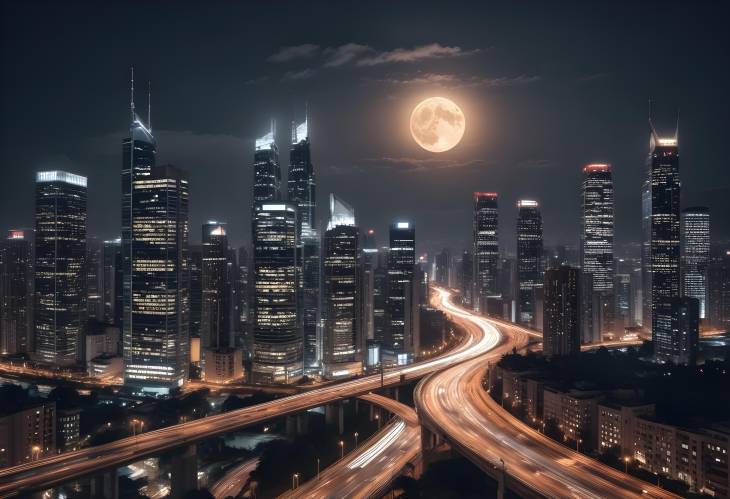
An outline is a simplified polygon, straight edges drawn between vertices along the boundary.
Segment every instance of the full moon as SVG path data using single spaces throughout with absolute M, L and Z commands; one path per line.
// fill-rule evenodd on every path
M 441 97 L 431 97 L 418 104 L 411 114 L 410 123 L 410 128 L 414 141 L 427 151 L 438 153 L 448 151 L 457 145 L 462 138 L 465 130 L 465 118 L 461 109 L 451 100 Z

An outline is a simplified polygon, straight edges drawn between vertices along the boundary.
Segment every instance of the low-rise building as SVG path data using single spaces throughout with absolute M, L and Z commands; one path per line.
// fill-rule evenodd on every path
M 575 441 L 585 449 L 596 449 L 596 425 L 598 413 L 598 403 L 606 397 L 601 391 L 575 390 L 577 389 L 564 390 L 560 388 L 546 386 L 543 391 L 543 411 L 544 421 L 554 420 L 566 438 Z
M 244 377 L 243 376 L 243 366 L 242 353 L 241 349 L 227 348 L 219 349 L 204 349 L 203 352 L 204 357 L 203 362 L 203 380 L 215 383 L 223 383 Z
M 13 466 L 43 458 L 56 453 L 56 407 L 55 402 L 39 402 L 13 413 L 0 416 L 0 468 Z
M 56 434 L 56 439 L 57 449 L 59 453 L 77 450 L 80 448 L 80 426 L 81 408 L 70 408 L 68 409 L 58 409 L 57 413 Z
M 87 364 L 87 371 L 89 376 L 94 377 L 118 377 L 122 375 L 123 367 L 123 359 L 121 356 L 109 354 L 102 354 L 90 360 Z
M 655 412 L 655 404 L 635 404 L 619 403 L 606 400 L 598 405 L 597 433 L 598 443 L 597 448 L 599 452 L 606 452 L 614 450 L 621 456 L 627 456 L 632 453 L 634 445 L 634 429 L 636 416 L 653 416 Z

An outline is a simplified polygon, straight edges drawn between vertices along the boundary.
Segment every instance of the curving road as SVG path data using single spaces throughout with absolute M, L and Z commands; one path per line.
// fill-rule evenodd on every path
M 315 407 L 367 393 L 381 387 L 381 374 L 375 374 L 285 397 L 269 402 L 145 433 L 106 444 L 49 457 L 33 462 L 0 470 L 0 497 L 8 497 L 22 492 L 42 490 L 68 482 L 79 477 L 137 461 L 147 456 L 153 455 L 206 438 L 226 433 L 274 418 L 297 413 Z M 459 345 L 438 357 L 407 366 L 387 370 L 382 379 L 383 386 L 393 386 L 459 363 L 484 353 L 494 347 L 494 342 L 484 336 L 479 329 L 467 333 Z
M 500 459 L 504 460 L 509 488 L 551 498 L 597 498 L 617 497 L 624 498 L 643 497 L 666 498 L 675 496 L 663 490 L 573 451 L 550 439 L 523 423 L 500 407 L 484 390 L 482 384 L 487 363 L 496 360 L 504 353 L 515 347 L 519 349 L 532 332 L 511 324 L 476 315 L 452 303 L 450 291 L 436 289 L 440 296 L 439 307 L 450 315 L 454 321 L 469 331 L 470 336 L 480 335 L 498 347 L 477 357 L 430 376 L 419 383 L 415 394 L 416 405 L 422 424 L 430 430 L 445 437 L 454 448 L 490 475 L 499 478 Z
M 420 427 L 416 413 L 413 409 L 392 399 L 374 394 L 366 394 L 358 398 L 385 409 L 396 416 L 387 425 L 352 452 L 323 471 L 318 479 L 313 479 L 279 497 L 283 499 L 305 498 L 309 499 L 342 498 L 366 498 L 379 496 L 388 485 L 399 476 L 406 465 L 419 458 L 421 452 Z
M 243 462 L 227 473 L 210 488 L 211 494 L 217 499 L 224 499 L 227 497 L 237 497 L 247 482 L 251 473 L 257 468 L 260 459 L 256 457 Z

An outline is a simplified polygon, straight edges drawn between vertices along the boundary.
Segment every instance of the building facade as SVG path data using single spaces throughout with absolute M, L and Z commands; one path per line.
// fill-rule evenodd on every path
M 655 329 L 653 333 L 654 355 L 660 361 L 686 365 L 695 365 L 697 358 L 699 334 L 699 299 L 687 297 L 662 299 L 654 308 L 654 315 Z
M 387 328 L 385 334 L 383 353 L 390 357 L 390 361 L 399 364 L 405 364 L 411 362 L 416 351 L 414 333 L 411 327 L 411 322 L 413 298 L 415 255 L 415 226 L 410 222 L 395 222 L 390 227 L 390 246 L 387 270 Z
M 9 231 L 7 239 L 1 243 L 0 250 L 0 353 L 8 355 L 33 352 L 34 335 L 33 330 L 33 231 L 28 229 L 14 229 Z
M 487 297 L 499 294 L 497 285 L 499 254 L 498 221 L 498 198 L 497 193 L 489 192 L 474 192 L 473 232 L 473 275 L 474 293 L 473 291 L 475 309 L 483 311 Z
M 35 254 L 35 330 L 36 352 L 39 360 L 55 365 L 68 365 L 82 360 L 84 330 L 87 318 L 85 269 L 87 216 L 87 178 L 63 171 L 44 171 L 36 175 Z
M 572 355 L 580 352 L 581 338 L 581 311 L 579 306 L 581 302 L 581 273 L 579 269 L 568 266 L 561 266 L 556 269 L 548 269 L 545 274 L 544 284 L 543 329 L 543 350 L 546 355 Z
M 710 213 L 707 207 L 690 207 L 683 210 L 681 214 L 681 249 L 682 279 L 682 295 L 698 299 L 700 310 L 700 319 L 705 319 L 707 315 L 707 273 L 710 260 Z
M 536 323 L 535 308 L 535 290 L 543 286 L 543 270 L 542 266 L 543 246 L 543 233 L 542 220 L 538 202 L 533 200 L 520 200 L 517 204 L 518 209 L 517 228 L 517 263 L 518 285 L 518 301 L 517 306 L 519 323 L 529 327 L 535 327 Z

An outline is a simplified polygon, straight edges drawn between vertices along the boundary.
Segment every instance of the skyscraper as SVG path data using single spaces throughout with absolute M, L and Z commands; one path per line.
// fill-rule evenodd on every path
M 101 266 L 102 262 L 102 243 L 97 237 L 87 237 L 87 249 L 85 265 L 87 303 L 88 319 L 103 320 L 103 307 Z
M 517 255 L 518 277 L 518 323 L 531 327 L 535 327 L 535 289 L 543 286 L 542 265 L 543 241 L 542 219 L 537 201 L 524 199 L 517 202 L 518 211 L 517 226 Z
M 364 349 L 360 327 L 358 259 L 359 247 L 359 231 L 356 225 L 354 209 L 331 193 L 330 198 L 330 215 L 324 239 L 323 313 L 324 325 L 324 371 L 326 377 L 333 378 L 360 373 L 361 369 L 361 356 Z
M 36 176 L 35 253 L 35 330 L 36 352 L 40 360 L 55 365 L 66 365 L 82 360 L 84 331 L 86 320 L 85 266 L 87 218 L 87 178 L 63 171 L 39 171 Z
M 580 353 L 581 335 L 580 329 L 581 321 L 581 315 L 579 307 L 581 296 L 580 286 L 581 280 L 581 273 L 579 269 L 566 266 L 546 270 L 544 281 L 544 289 L 543 350 L 548 355 L 566 355 Z
M 132 74 L 130 96 L 130 122 L 129 137 L 123 140 L 122 185 L 122 210 L 123 326 L 124 382 L 130 389 L 164 395 L 182 385 L 187 377 L 189 348 L 188 203 L 188 182 L 185 172 L 171 166 L 156 167 L 156 142 L 151 130 L 149 108 L 146 127 L 136 113 L 134 103 L 134 79 Z
M 199 338 L 201 334 L 203 289 L 203 249 L 202 245 L 189 245 L 188 255 L 189 261 L 189 329 L 191 337 Z
M 230 329 L 229 301 L 230 297 L 227 279 L 228 247 L 228 240 L 226 230 L 226 224 L 213 221 L 209 221 L 202 226 L 202 241 L 203 245 L 202 268 L 201 349 L 218 349 L 232 347 L 232 337 Z
M 187 175 L 183 170 L 168 165 L 145 168 L 146 174 L 135 174 L 130 197 L 130 218 L 134 230 L 126 232 L 129 246 L 126 250 L 125 234 L 123 226 L 123 250 L 129 254 L 130 266 L 125 268 L 125 309 L 123 342 L 125 384 L 136 391 L 165 395 L 183 385 L 187 378 L 189 361 L 189 294 L 188 239 L 189 235 L 188 206 L 189 193 Z M 135 141 L 134 152 L 139 151 Z
M 473 307 L 473 296 L 474 288 L 473 284 L 474 274 L 473 255 L 471 251 L 463 250 L 461 258 L 459 272 L 459 284 L 462 294 L 462 298 L 464 306 L 469 307 Z
M 32 244 L 33 231 L 29 229 L 13 229 L 8 232 L 8 236 L 0 248 L 0 354 L 6 355 L 31 352 L 33 348 L 33 254 Z
M 614 218 L 614 197 L 611 166 L 607 164 L 588 164 L 583 169 L 582 205 L 581 260 L 581 266 L 584 271 L 593 274 L 593 289 L 597 292 L 611 292 L 613 288 L 614 265 L 613 260 Z
M 102 270 L 101 275 L 102 287 L 103 321 L 108 324 L 112 324 L 121 329 L 123 314 L 123 281 L 121 247 L 121 238 L 117 239 L 103 241 L 102 258 Z
M 362 334 L 365 340 L 375 340 L 374 305 L 374 301 L 375 271 L 377 267 L 378 258 L 378 250 L 376 242 L 374 229 L 369 229 L 365 234 L 361 253 L 360 264 L 361 268 L 360 277 L 361 288 L 360 297 L 361 318 L 360 321 Z
M 303 375 L 303 341 L 297 312 L 298 284 L 296 235 L 296 209 L 293 204 L 281 202 L 259 202 L 254 206 L 253 233 L 254 259 L 254 347 L 252 372 L 254 381 L 264 383 L 287 383 L 295 381 Z
M 649 286 L 644 282 L 644 289 L 648 289 L 650 293 L 652 321 L 652 339 L 656 345 L 657 324 L 653 316 L 656 306 L 668 299 L 680 297 L 680 192 L 678 142 L 676 135 L 672 138 L 659 138 L 650 121 L 651 128 L 650 145 L 650 152 L 648 160 L 648 188 L 650 203 L 650 217 L 645 236 L 649 241 L 649 265 L 647 275 Z
M 604 332 L 613 332 L 615 324 L 614 269 L 613 247 L 614 233 L 614 197 L 611 166 L 607 164 L 595 163 L 587 165 L 583 168 L 582 203 L 582 224 L 580 254 L 582 271 L 586 274 L 590 274 L 593 280 L 592 289 L 595 296 L 592 300 L 598 305 L 594 312 L 597 320 L 593 323 L 594 335 L 599 341 Z
M 707 309 L 709 321 L 712 326 L 721 329 L 730 330 L 730 250 L 727 250 L 724 254 L 711 260 L 710 266 L 708 272 L 708 298 Z
M 274 123 L 272 120 L 270 132 L 255 140 L 253 191 L 253 202 L 273 201 L 281 199 L 281 172 L 279 164 L 278 149 L 275 143 L 274 135 L 275 135 Z
M 699 299 L 688 297 L 675 297 L 663 299 L 655 305 L 653 315 L 656 327 L 653 333 L 653 340 L 656 358 L 663 361 L 686 365 L 692 365 L 696 364 L 699 334 Z
M 299 255 L 300 283 L 299 313 L 302 326 L 304 346 L 304 370 L 317 371 L 321 362 L 318 354 L 317 333 L 320 299 L 319 295 L 320 285 L 319 233 L 316 221 L 316 185 L 314 169 L 311 159 L 310 142 L 308 134 L 308 120 L 306 116 L 304 122 L 297 124 L 292 122 L 290 158 L 288 176 L 288 200 L 296 205 L 297 213 L 297 242 Z
M 434 281 L 443 286 L 450 286 L 451 255 L 448 249 L 444 248 L 440 253 L 436 255 L 435 262 L 435 272 Z
M 700 319 L 707 318 L 706 304 L 707 298 L 707 272 L 710 260 L 710 216 L 709 209 L 705 207 L 692 207 L 682 210 L 681 219 L 681 246 L 682 268 L 682 295 L 699 299 L 699 307 Z
M 474 278 L 474 301 L 475 309 L 486 313 L 486 300 L 488 296 L 498 295 L 497 284 L 497 273 L 499 257 L 498 224 L 498 197 L 496 192 L 474 192 L 473 230 Z
M 415 258 L 415 228 L 412 223 L 400 221 L 390 225 L 390 247 L 387 272 L 388 277 L 387 288 L 387 326 L 384 344 L 383 353 L 388 355 L 392 361 L 400 365 L 408 363 L 412 361 L 417 348 L 417 339 L 412 328 L 414 274 Z

